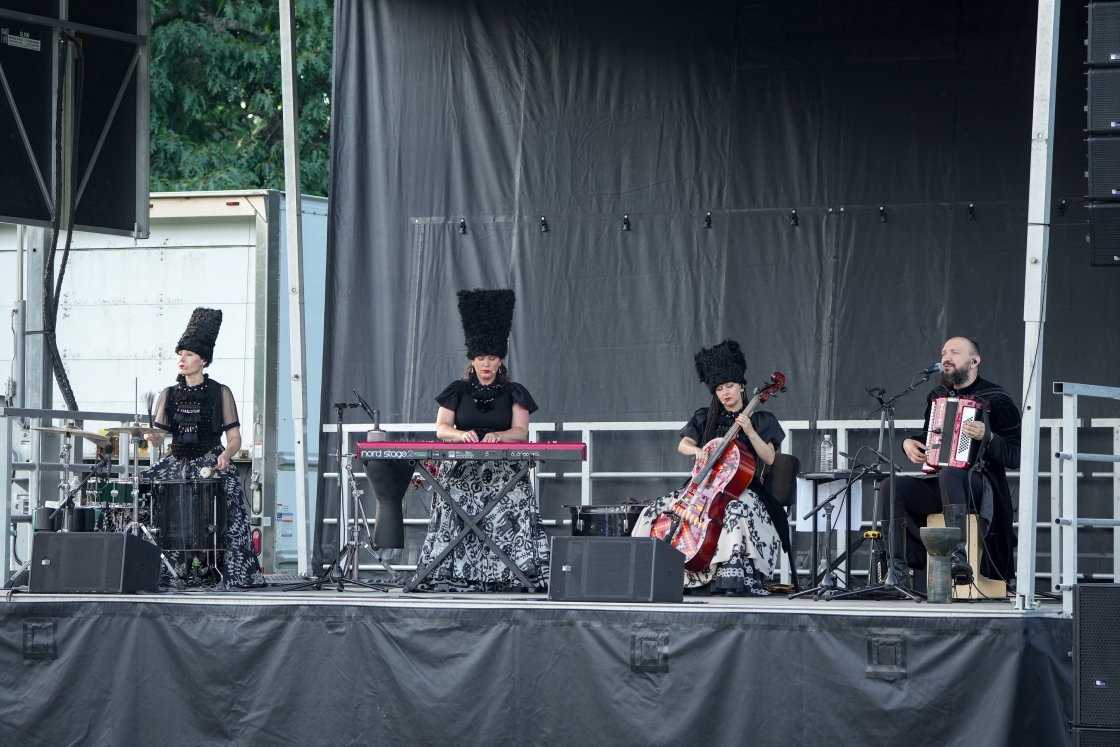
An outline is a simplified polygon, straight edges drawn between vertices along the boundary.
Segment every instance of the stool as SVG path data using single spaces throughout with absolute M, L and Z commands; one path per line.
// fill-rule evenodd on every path
M 967 561 L 973 570 L 974 585 L 954 585 L 953 599 L 982 599 L 986 597 L 1003 600 L 1006 596 L 1006 584 L 1003 580 L 991 579 L 980 575 L 979 571 L 983 548 L 975 513 L 968 513 L 968 519 L 966 545 Z M 945 527 L 944 514 L 938 513 L 927 516 L 926 527 Z M 927 554 L 927 565 L 929 559 Z

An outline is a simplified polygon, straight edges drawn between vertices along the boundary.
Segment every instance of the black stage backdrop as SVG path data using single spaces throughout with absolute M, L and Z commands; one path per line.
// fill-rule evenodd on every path
M 389 421 L 434 421 L 434 395 L 463 371 L 466 355 L 453 294 L 464 287 L 511 287 L 519 294 L 508 362 L 514 377 L 534 392 L 541 420 L 683 420 L 709 396 L 692 369 L 695 350 L 731 336 L 747 350 L 751 384 L 780 369 L 789 376 L 789 391 L 772 408 L 781 419 L 859 418 L 870 408 L 865 386 L 902 390 L 915 370 L 935 362 L 946 337 L 961 333 L 981 341 L 984 376 L 1021 394 L 1023 340 L 1022 301 L 1036 6 L 1025 2 L 772 2 L 341 0 L 336 4 L 335 75 L 323 411 L 357 387 Z M 1084 6 L 1068 1 L 1063 9 L 1053 201 L 1068 200 L 1064 215 L 1053 214 L 1044 392 L 1054 380 L 1116 384 L 1117 275 L 1089 266 L 1084 207 Z M 914 395 L 898 416 L 919 417 L 923 401 Z M 1044 416 L 1056 416 L 1059 398 L 1044 394 Z

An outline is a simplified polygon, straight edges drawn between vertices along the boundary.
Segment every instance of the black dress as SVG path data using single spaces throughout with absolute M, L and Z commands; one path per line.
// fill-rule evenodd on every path
M 716 553 L 710 566 L 698 572 L 685 571 L 685 588 L 701 587 L 710 583 L 712 592 L 737 594 L 768 595 L 762 583 L 772 575 L 782 549 L 780 535 L 762 499 L 751 488 L 754 483 L 738 498 L 728 503 Z M 687 485 L 659 498 L 641 513 L 631 536 L 649 536 L 654 522 L 684 491 Z M 762 439 L 777 449 L 785 438 L 785 433 L 774 414 L 757 410 L 751 417 L 752 424 Z M 678 434 L 702 446 L 707 428 L 708 407 L 698 409 Z M 737 414 L 722 410 L 710 438 L 722 438 L 733 423 Z M 747 438 L 736 438 L 736 444 L 758 457 Z
M 548 540 L 540 518 L 538 501 L 527 473 L 510 490 L 502 500 L 482 521 L 482 529 L 529 578 L 547 584 L 549 556 Z M 472 381 L 455 381 L 435 398 L 439 405 L 456 413 L 455 427 L 460 430 L 474 430 L 480 439 L 487 433 L 507 430 L 512 426 L 513 404 L 521 405 L 531 414 L 538 408 L 528 391 L 518 383 L 483 387 Z M 425 589 L 502 590 L 521 586 L 516 576 L 474 533 L 470 533 L 420 586 Z M 493 499 L 524 464 L 507 462 L 447 461 L 440 464 L 436 480 L 467 513 L 474 515 Z M 418 562 L 418 567 L 425 567 L 463 527 L 463 522 L 453 510 L 434 495 L 427 535 Z
M 173 439 L 167 456 L 142 474 L 145 479 L 199 479 L 202 467 L 209 467 L 212 471 L 210 477 L 222 479 L 226 505 L 226 552 L 222 554 L 219 569 L 229 585 L 237 587 L 258 587 L 266 584 L 251 541 L 250 526 L 240 476 L 232 462 L 223 471 L 216 470 L 217 458 L 223 449 L 221 438 L 226 431 L 239 425 L 236 403 L 229 388 L 204 375 L 204 382 L 196 386 L 188 386 L 181 374 L 177 384 L 162 390 L 153 417 L 154 425 L 168 431 Z M 168 553 L 170 561 L 184 581 L 194 574 L 184 553 Z

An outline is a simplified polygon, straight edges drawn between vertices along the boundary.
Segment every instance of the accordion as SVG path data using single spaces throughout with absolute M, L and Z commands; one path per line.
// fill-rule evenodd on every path
M 943 467 L 969 468 L 977 457 L 981 441 L 973 439 L 962 433 L 961 429 L 964 424 L 982 418 L 982 411 L 988 407 L 987 403 L 969 398 L 944 396 L 932 400 L 928 431 L 926 438 L 926 459 L 922 469 L 926 473 L 936 472 Z

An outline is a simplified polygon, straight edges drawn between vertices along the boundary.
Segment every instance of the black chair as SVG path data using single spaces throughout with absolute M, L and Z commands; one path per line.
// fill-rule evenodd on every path
M 787 511 L 789 506 L 794 504 L 796 497 L 796 479 L 800 471 L 800 463 L 797 457 L 789 454 L 777 453 L 773 464 L 767 466 L 763 475 L 763 486 L 760 496 L 777 530 L 788 560 L 794 589 L 799 590 L 799 585 Z

